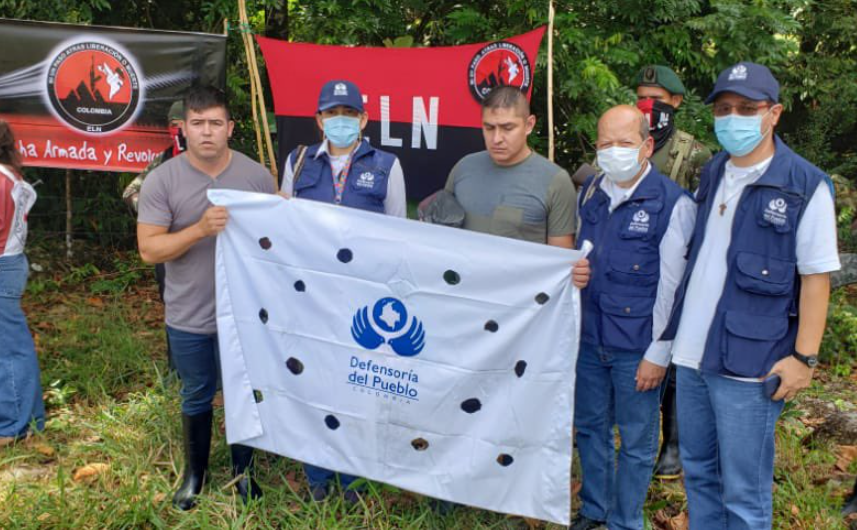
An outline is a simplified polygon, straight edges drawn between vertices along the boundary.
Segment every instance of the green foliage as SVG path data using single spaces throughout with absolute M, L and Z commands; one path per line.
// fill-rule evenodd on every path
M 832 293 L 828 311 L 827 325 L 820 351 L 821 360 L 836 365 L 842 364 L 851 365 L 857 358 L 857 309 L 849 299 L 845 290 L 837 290 Z

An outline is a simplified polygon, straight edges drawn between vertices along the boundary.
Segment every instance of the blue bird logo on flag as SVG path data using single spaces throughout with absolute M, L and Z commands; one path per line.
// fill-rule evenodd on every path
M 411 319 L 411 325 L 403 332 L 408 322 L 408 313 L 403 303 L 395 298 L 387 297 L 379 300 L 375 303 L 370 313 L 368 306 L 364 306 L 357 311 L 352 320 L 351 333 L 355 341 L 363 347 L 370 350 L 376 349 L 386 341 L 397 355 L 409 357 L 419 354 L 425 346 L 425 333 L 421 322 L 415 317 Z

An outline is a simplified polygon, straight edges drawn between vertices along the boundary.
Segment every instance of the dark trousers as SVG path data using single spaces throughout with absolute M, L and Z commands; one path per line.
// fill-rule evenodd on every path
M 164 298 L 166 277 L 165 264 L 161 263 L 155 265 L 154 271 L 156 280 L 158 285 L 158 289 L 161 302 L 164 303 Z M 166 345 L 166 349 L 168 364 L 169 371 L 177 371 L 173 360 L 172 351 L 168 334 L 165 331 Z

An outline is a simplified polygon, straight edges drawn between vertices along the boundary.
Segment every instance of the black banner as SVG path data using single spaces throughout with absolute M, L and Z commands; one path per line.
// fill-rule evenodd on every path
M 0 19 L 0 117 L 11 124 L 26 165 L 113 171 L 139 171 L 170 143 L 166 115 L 171 104 L 182 97 L 192 84 L 208 84 L 225 88 L 226 36 L 218 35 L 23 21 Z

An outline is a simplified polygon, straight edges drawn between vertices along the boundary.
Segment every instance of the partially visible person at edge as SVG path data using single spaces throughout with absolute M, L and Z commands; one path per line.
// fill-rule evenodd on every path
M 281 194 L 381 213 L 398 217 L 406 217 L 406 199 L 404 175 L 399 161 L 395 155 L 372 147 L 367 139 L 362 138 L 362 132 L 368 122 L 368 115 L 364 109 L 361 92 L 354 83 L 344 80 L 333 80 L 324 84 L 320 93 L 315 123 L 323 134 L 323 141 L 307 148 L 293 150 L 286 159 L 281 186 Z M 329 497 L 336 472 L 309 464 L 304 465 L 313 500 L 319 502 Z M 346 501 L 352 503 L 359 502 L 359 490 L 352 485 L 357 477 L 339 473 L 338 480 Z
M 716 137 L 724 149 L 705 166 L 696 196 L 698 211 L 685 274 L 676 296 L 675 309 L 661 340 L 673 340 L 673 362 L 677 367 L 677 398 L 680 448 L 691 529 L 765 530 L 772 527 L 772 496 L 775 449 L 775 425 L 786 401 L 810 385 L 825 325 L 830 288 L 829 273 L 840 268 L 833 196 L 829 176 L 792 151 L 774 132 L 784 109 L 778 101 L 780 86 L 767 67 L 743 61 L 722 71 L 706 103 L 712 104 Z
M 7 445 L 44 428 L 45 414 L 41 388 L 39 367 L 33 339 L 27 324 L 26 317 L 21 307 L 21 298 L 25 288 L 29 270 L 28 262 L 24 251 L 27 235 L 27 216 L 36 201 L 36 193 L 32 186 L 23 179 L 21 157 L 16 149 L 13 132 L 7 122 L 0 120 L 0 446 Z
M 682 82 L 671 68 L 660 65 L 650 65 L 642 68 L 635 79 L 637 98 L 637 107 L 647 116 L 651 135 L 654 139 L 654 153 L 649 160 L 659 172 L 667 176 L 688 191 L 694 191 L 699 183 L 699 176 L 704 165 L 711 157 L 711 152 L 691 135 L 675 127 L 675 113 L 682 104 L 686 90 Z M 662 442 L 654 473 L 655 478 L 666 480 L 679 479 L 681 472 L 678 441 L 678 427 L 676 419 L 676 370 L 674 365 L 670 365 L 667 372 L 661 406 L 662 416 Z
M 212 403 L 218 383 L 219 362 L 215 308 L 215 253 L 216 235 L 224 229 L 228 220 L 227 208 L 211 206 L 206 194 L 208 189 L 228 189 L 266 193 L 275 193 L 273 178 L 266 169 L 244 155 L 229 148 L 228 143 L 234 127 L 223 91 L 210 87 L 195 87 L 184 98 L 184 131 L 187 141 L 187 150 L 184 156 L 173 157 L 155 169 L 143 183 L 140 195 L 137 235 L 140 254 L 145 263 L 166 263 L 165 311 L 167 331 L 175 366 L 182 382 L 182 420 L 185 455 L 185 468 L 181 484 L 173 497 L 173 504 L 184 511 L 193 507 L 206 479 L 212 430 Z M 230 446 L 236 488 L 243 501 L 261 496 L 261 490 L 251 476 L 253 448 L 235 444 Z
M 670 343 L 658 340 L 669 319 L 676 289 L 684 271 L 687 246 L 693 231 L 696 209 L 690 194 L 657 170 L 649 161 L 654 148 L 647 117 L 635 107 L 621 104 L 605 112 L 598 122 L 597 161 L 603 172 L 587 180 L 580 192 L 578 239 L 592 241 L 592 279 L 581 293 L 582 316 L 581 341 L 576 370 L 574 421 L 582 473 L 581 506 L 569 529 L 588 530 L 607 527 L 612 530 L 642 530 L 644 526 L 644 506 L 657 450 L 661 385 L 670 362 Z M 621 443 L 617 456 L 614 426 L 618 427 Z
M 465 156 L 451 170 L 444 189 L 454 195 L 465 211 L 464 229 L 570 249 L 574 247 L 574 229 L 576 214 L 576 194 L 572 181 L 565 170 L 533 151 L 526 142 L 535 127 L 536 117 L 530 113 L 530 106 L 525 94 L 515 87 L 501 86 L 492 90 L 482 102 L 482 127 L 486 150 Z M 589 262 L 584 258 L 574 264 L 571 278 L 577 288 L 583 288 L 589 280 Z
M 171 145 L 155 157 L 144 169 L 125 189 L 122 198 L 135 215 L 138 213 L 138 202 L 140 190 L 145 179 L 153 170 L 172 158 L 179 155 L 185 150 L 186 142 L 181 130 L 182 121 L 184 117 L 184 110 L 183 103 L 179 100 L 171 105 L 167 114 L 170 137 L 172 141 Z M 165 282 L 165 263 L 159 263 L 154 266 L 156 280 L 158 285 L 160 300 L 164 302 Z M 174 370 L 174 365 L 168 337 L 166 342 L 168 366 Z

